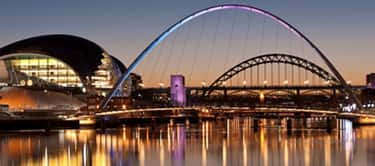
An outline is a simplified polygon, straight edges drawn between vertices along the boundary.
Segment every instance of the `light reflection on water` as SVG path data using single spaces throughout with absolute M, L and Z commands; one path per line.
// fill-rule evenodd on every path
M 0 165 L 112 165 L 197 165 L 309 165 L 370 165 L 375 162 L 375 126 L 360 127 L 354 129 L 349 122 L 342 123 L 340 129 L 329 132 L 325 130 L 311 129 L 296 129 L 289 131 L 284 128 L 272 126 L 257 129 L 251 128 L 251 119 L 238 119 L 234 119 L 212 122 L 203 122 L 186 126 L 182 124 L 170 125 L 162 125 L 151 127 L 126 127 L 109 130 L 68 130 L 46 133 L 0 133 Z M 270 125 L 275 122 L 265 122 Z

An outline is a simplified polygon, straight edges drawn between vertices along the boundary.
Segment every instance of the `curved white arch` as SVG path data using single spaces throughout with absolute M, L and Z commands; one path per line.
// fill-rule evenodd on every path
M 265 10 L 251 6 L 247 5 L 237 4 L 222 4 L 224 5 L 219 5 L 206 8 L 193 13 L 185 17 L 176 23 L 171 26 L 165 31 L 162 33 L 145 48 L 136 58 L 130 65 L 128 69 L 120 78 L 116 83 L 110 92 L 102 102 L 99 109 L 103 109 L 108 103 L 118 89 L 129 76 L 130 74 L 141 61 L 145 57 L 151 52 L 153 48 L 154 48 L 165 38 L 171 33 L 189 21 L 202 15 L 215 11 L 232 9 L 249 11 L 250 12 L 254 12 L 265 16 L 277 22 L 307 42 L 318 54 L 320 56 L 331 71 L 337 78 L 343 86 L 345 90 L 353 101 L 360 107 L 362 106 L 361 102 L 354 94 L 342 76 L 328 59 L 318 47 L 313 43 L 303 34 L 297 29 L 281 18 Z

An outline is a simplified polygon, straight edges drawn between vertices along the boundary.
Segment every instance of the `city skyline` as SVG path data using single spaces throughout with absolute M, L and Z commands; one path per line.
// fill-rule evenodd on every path
M 206 166 L 235 165 L 373 165 L 375 147 L 375 71 L 372 64 L 374 60 L 375 20 L 374 1 L 349 1 L 237 0 L 192 0 L 186 1 L 166 0 L 110 1 L 44 0 L 19 2 L 3 0 L 0 9 L 0 165 L 202 165 Z
M 135 2 L 114 2 L 103 4 L 98 1 L 82 2 L 54 2 L 41 1 L 34 3 L 19 4 L 12 2 L 7 2 L 1 8 L 2 29 L 0 42 L 1 46 L 26 38 L 46 34 L 70 34 L 84 37 L 99 44 L 112 55 L 120 59 L 127 66 L 153 39 L 170 25 L 176 22 L 183 17 L 197 10 L 217 4 L 230 3 L 238 3 L 250 5 L 265 9 L 279 16 L 295 26 L 310 38 L 329 58 L 347 80 L 351 80 L 353 84 L 364 84 L 366 74 L 373 72 L 370 62 L 375 59 L 372 55 L 373 50 L 371 43 L 375 43 L 375 23 L 369 21 L 375 14 L 370 7 L 373 2 L 369 1 L 365 3 L 345 2 L 338 3 L 318 1 L 304 3 L 288 1 L 283 2 L 271 1 L 267 2 L 251 1 L 190 1 L 177 4 L 170 1 L 159 3 L 148 2 L 145 6 L 145 1 Z M 14 13 L 15 8 L 20 9 Z

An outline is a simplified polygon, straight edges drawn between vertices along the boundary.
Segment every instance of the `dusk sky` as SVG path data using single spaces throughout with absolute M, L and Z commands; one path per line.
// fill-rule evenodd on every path
M 70 34 L 83 37 L 96 42 L 112 55 L 118 57 L 127 65 L 158 35 L 170 25 L 192 12 L 217 4 L 232 3 L 248 4 L 271 12 L 284 19 L 296 27 L 311 39 L 329 58 L 347 80 L 352 80 L 353 84 L 364 84 L 366 73 L 375 72 L 373 65 L 375 61 L 375 9 L 375 1 L 371 0 L 354 1 L 350 0 L 332 1 L 322 0 L 306 1 L 278 0 L 266 1 L 262 0 L 244 1 L 186 0 L 188 1 L 164 0 L 152 1 L 148 0 L 128 1 L 105 1 L 101 0 L 79 1 L 56 1 L 50 0 L 22 1 L 3 0 L 0 7 L 0 46 L 4 46 L 21 39 L 46 34 Z

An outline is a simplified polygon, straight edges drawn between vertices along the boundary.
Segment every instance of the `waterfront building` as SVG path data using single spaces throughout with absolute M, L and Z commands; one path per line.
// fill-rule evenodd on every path
M 171 75 L 171 82 L 170 89 L 171 101 L 173 106 L 185 106 L 186 104 L 186 96 L 185 83 L 185 79 L 183 75 Z
M 86 39 L 80 37 L 69 35 L 59 35 L 48 35 L 33 37 L 15 42 L 0 48 L 0 86 L 3 87 L 0 91 L 0 104 L 10 104 L 10 108 L 21 108 L 27 105 L 33 105 L 30 107 L 40 107 L 45 104 L 39 102 L 35 102 L 36 99 L 43 98 L 44 93 L 39 93 L 34 91 L 45 92 L 50 92 L 49 94 L 61 92 L 56 96 L 69 95 L 73 98 L 81 96 L 103 96 L 110 90 L 117 80 L 126 69 L 125 65 L 119 60 L 107 52 L 95 43 Z M 132 85 L 132 82 L 142 82 L 139 75 L 132 73 L 131 78 L 127 80 L 122 89 L 117 92 L 116 96 L 130 96 L 132 90 L 138 87 L 138 85 Z M 10 99 L 11 93 L 21 93 L 27 93 L 29 99 L 35 101 L 26 102 L 16 101 L 23 98 L 19 95 L 14 99 Z M 82 103 L 77 105 L 83 105 L 82 98 L 77 99 L 77 102 L 70 101 L 64 98 L 66 106 L 75 103 Z M 56 102 L 49 101 L 48 105 L 60 105 L 64 102 Z M 15 106 L 16 103 L 23 103 L 24 106 Z M 30 90 L 31 89 L 35 92 L 24 92 Z M 67 90 L 71 94 L 65 94 Z
M 366 83 L 368 87 L 368 88 L 375 89 L 375 73 L 369 73 L 371 74 L 367 74 L 366 79 Z

